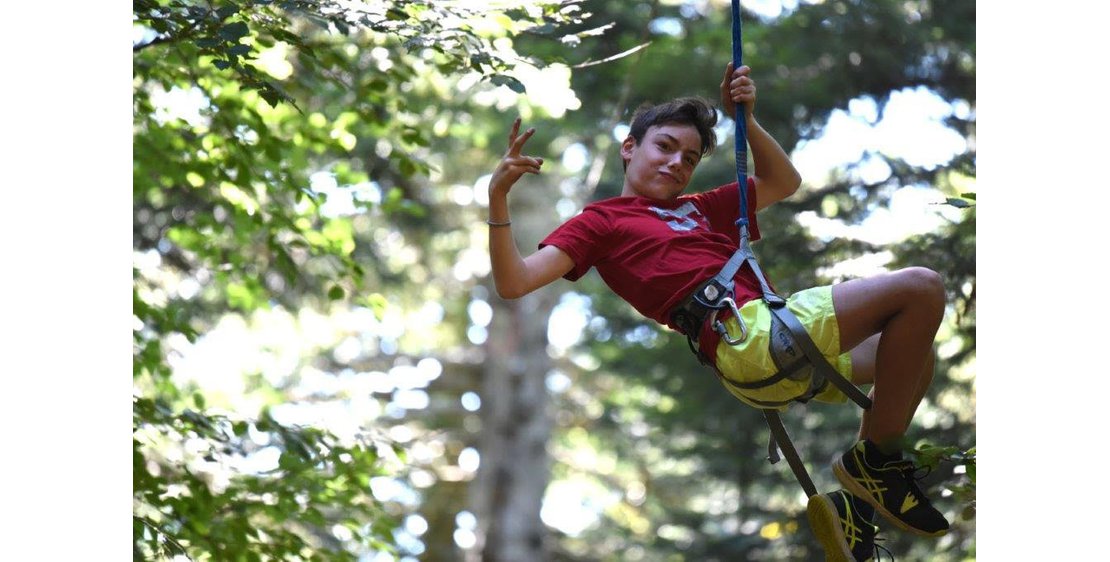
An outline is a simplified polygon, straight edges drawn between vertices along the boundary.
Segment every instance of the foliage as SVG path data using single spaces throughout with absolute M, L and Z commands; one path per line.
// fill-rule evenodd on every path
M 975 200 L 975 193 L 962 193 L 957 197 L 950 197 L 946 198 L 945 203 L 958 208 L 965 208 L 974 205 L 970 202 Z
M 388 473 L 380 460 L 379 446 L 403 459 L 402 449 L 365 441 L 348 446 L 320 429 L 281 425 L 266 412 L 255 422 L 190 409 L 174 410 L 165 400 L 137 398 L 133 410 L 135 428 L 133 482 L 137 504 L 134 515 L 134 539 L 136 559 L 167 558 L 177 554 L 215 560 L 248 560 L 286 559 L 292 554 L 312 559 L 357 560 L 346 548 L 353 544 L 388 552 L 395 550 L 390 541 L 395 521 L 369 493 L 370 478 Z M 263 448 L 259 443 L 269 443 L 282 449 L 275 468 L 258 474 L 233 468 L 236 460 L 242 462 Z M 346 541 L 322 533 L 333 525 L 343 526 Z M 220 482 L 220 471 L 230 469 L 239 474 Z M 184 462 L 172 462 L 171 457 L 183 458 Z M 315 549 L 329 554 L 311 555 Z
M 197 343 L 227 314 L 247 314 L 272 307 L 325 307 L 350 300 L 384 317 L 388 305 L 379 290 L 390 271 L 359 255 L 355 221 L 351 216 L 325 212 L 329 193 L 314 180 L 313 171 L 324 171 L 350 193 L 353 206 L 392 224 L 427 213 L 412 192 L 414 179 L 434 171 L 425 158 L 433 133 L 425 106 L 415 104 L 434 83 L 427 73 L 473 75 L 518 91 L 523 87 L 511 73 L 520 58 L 496 39 L 523 28 L 551 29 L 574 18 L 573 9 L 542 1 L 515 12 L 416 0 L 357 4 L 332 1 L 239 1 L 135 0 L 133 10 L 135 30 L 143 36 L 133 46 L 134 104 L 133 196 L 136 263 L 134 270 L 134 535 L 136 559 L 183 554 L 196 560 L 353 560 L 360 552 L 394 550 L 395 515 L 368 491 L 370 477 L 397 473 L 405 455 L 384 437 L 341 439 L 325 429 L 295 425 L 268 412 L 224 414 L 225 407 L 206 407 L 204 394 L 175 376 L 171 359 L 183 342 Z M 241 466 L 277 450 L 277 466 L 257 472 Z M 282 403 L 284 390 L 261 384 L 256 391 L 267 405 Z M 378 451 L 393 451 L 392 462 Z
M 921 467 L 930 471 L 938 468 L 942 462 L 953 463 L 957 466 L 963 466 L 963 471 L 967 476 L 967 482 L 950 487 L 964 506 L 960 516 L 966 520 L 975 518 L 976 460 L 976 447 L 962 451 L 956 446 L 937 447 L 924 443 L 913 450 L 916 463 Z

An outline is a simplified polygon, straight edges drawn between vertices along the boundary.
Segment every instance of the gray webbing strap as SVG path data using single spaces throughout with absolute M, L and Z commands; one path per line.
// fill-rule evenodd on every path
M 733 280 L 737 272 L 744 263 L 747 261 L 752 268 L 760 284 L 765 297 L 769 294 L 774 296 L 774 292 L 769 287 L 757 263 L 749 241 L 747 237 L 742 235 L 740 241 L 738 248 L 714 278 L 717 283 L 727 289 L 732 287 Z
M 763 298 L 774 315 L 789 329 L 797 343 L 816 370 L 813 387 L 820 387 L 823 383 L 817 376 L 830 382 L 861 407 L 869 410 L 872 402 L 861 390 L 832 367 L 813 342 L 807 331 L 797 318 L 785 305 L 786 301 L 771 289 L 751 249 L 749 241 L 746 237 L 742 237 L 740 246 L 715 278 L 718 283 L 728 289 L 731 285 L 734 276 L 744 262 L 748 263 L 761 287 Z M 783 377 L 774 377 L 776 382 Z M 737 387 L 745 388 L 744 384 Z
M 773 313 L 783 322 L 793 335 L 796 341 L 815 368 L 815 376 L 820 376 L 833 384 L 864 409 L 871 409 L 871 400 L 851 382 L 834 369 L 817 348 L 806 330 L 791 311 L 784 306 L 786 302 L 771 289 L 751 249 L 747 238 L 742 238 L 740 247 L 729 261 L 729 266 L 741 255 L 748 264 L 760 284 L 764 300 Z M 729 267 L 730 273 L 734 275 L 739 266 Z M 815 386 L 819 387 L 823 381 L 814 380 Z
M 698 293 L 693 297 L 703 305 L 718 309 L 722 305 L 717 304 L 720 298 L 727 294 L 731 295 L 733 287 L 735 275 L 744 262 L 753 257 L 750 249 L 746 249 L 742 246 L 736 250 L 724 266 L 712 280 L 721 290 L 721 294 L 713 295 L 711 303 L 704 300 L 705 295 Z
M 741 244 L 738 253 L 743 253 L 748 263 L 760 285 L 763 296 L 763 300 L 773 307 L 774 304 L 785 303 L 785 300 L 776 294 L 770 287 L 751 249 L 749 240 L 745 237 L 741 239 Z
M 817 370 L 815 376 L 819 374 L 838 388 L 861 407 L 865 409 L 871 409 L 872 401 L 856 386 L 833 368 L 817 348 L 805 329 L 793 313 L 784 307 L 776 307 L 772 306 L 770 311 L 781 320 L 793 334 L 796 342 Z
M 776 410 L 762 409 L 772 436 L 769 446 L 769 454 L 768 459 L 772 464 L 776 463 L 779 459 L 776 449 L 776 445 L 782 452 L 800 484 L 809 498 L 818 494 L 815 484 L 810 478 L 798 453 L 791 441 L 781 418 Z

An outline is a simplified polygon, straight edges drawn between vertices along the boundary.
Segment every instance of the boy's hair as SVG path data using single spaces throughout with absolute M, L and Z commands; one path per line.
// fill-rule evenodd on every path
M 641 143 L 648 129 L 653 126 L 668 124 L 690 125 L 695 127 L 701 140 L 701 156 L 703 157 L 713 152 L 717 141 L 713 128 L 718 122 L 717 112 L 712 104 L 702 97 L 681 97 L 659 104 L 644 103 L 637 108 L 633 115 L 629 134 L 633 137 L 637 145 Z M 623 163 L 627 169 L 627 160 Z

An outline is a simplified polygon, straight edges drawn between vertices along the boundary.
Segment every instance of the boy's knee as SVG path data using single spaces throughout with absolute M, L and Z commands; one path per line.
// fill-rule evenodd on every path
M 943 280 L 939 273 L 928 268 L 924 267 L 909 267 L 898 272 L 906 279 L 906 282 L 910 289 L 930 302 L 943 307 L 946 298 Z

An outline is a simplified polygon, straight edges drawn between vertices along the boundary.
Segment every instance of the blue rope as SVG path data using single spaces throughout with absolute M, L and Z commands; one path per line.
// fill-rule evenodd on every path
M 735 123 L 736 127 L 735 140 L 735 155 L 740 205 L 740 215 L 736 223 L 739 228 L 742 242 L 748 238 L 747 166 L 747 142 L 746 115 L 742 103 L 735 103 Z M 738 0 L 732 0 L 732 47 L 733 69 L 739 68 L 743 64 L 741 30 L 740 5 Z

